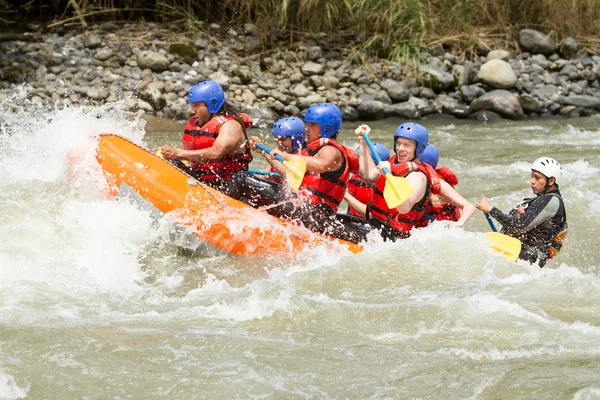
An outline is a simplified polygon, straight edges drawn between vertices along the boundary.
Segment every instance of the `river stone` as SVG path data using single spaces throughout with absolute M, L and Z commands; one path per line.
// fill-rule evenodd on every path
M 303 83 L 299 83 L 294 85 L 290 88 L 290 94 L 295 97 L 299 98 L 300 97 L 304 97 L 309 96 L 310 92 Z
M 403 102 L 408 100 L 410 96 L 410 91 L 408 86 L 406 83 L 393 80 L 387 79 L 380 83 L 381 87 L 386 90 L 387 93 L 392 102 L 397 103 Z
M 415 105 L 409 102 L 404 102 L 402 103 L 394 104 L 388 107 L 386 113 L 388 117 L 396 117 L 408 119 L 418 119 L 421 115 L 415 106 Z
M 97 100 L 102 100 L 107 98 L 109 94 L 107 90 L 103 88 L 99 88 L 91 87 L 87 89 L 87 96 L 92 99 Z
M 83 38 L 83 43 L 84 47 L 91 49 L 93 49 L 97 48 L 101 46 L 102 42 L 101 38 L 97 35 L 93 33 L 90 33 Z
M 456 79 L 449 73 L 439 68 L 437 68 L 427 65 L 420 65 L 420 71 L 422 75 L 422 80 L 423 86 L 430 88 L 436 92 L 452 90 L 456 84 Z
M 340 84 L 339 79 L 335 76 L 331 74 L 327 74 L 323 76 L 322 81 L 323 86 L 324 86 L 329 89 L 336 89 L 338 88 Z
M 452 76 L 455 78 L 457 87 L 461 87 L 465 85 L 468 85 L 470 80 L 469 76 L 470 74 L 469 68 L 463 65 L 453 65 L 452 70 Z
M 487 60 L 499 59 L 500 60 L 507 61 L 510 59 L 511 53 L 505 50 L 493 50 L 487 54 Z
M 163 96 L 161 91 L 157 88 L 149 84 L 141 87 L 137 92 L 137 97 L 151 105 L 154 110 L 162 110 L 166 104 L 166 100 Z
M 493 90 L 474 100 L 471 104 L 471 110 L 476 111 L 482 111 L 484 110 L 493 111 L 505 117 L 516 120 L 524 118 L 524 113 L 517 96 L 506 90 Z
M 138 64 L 141 69 L 149 69 L 156 72 L 160 72 L 168 69 L 169 65 L 168 59 L 163 55 L 159 53 L 151 51 L 141 51 L 137 54 L 136 59 Z
M 358 111 L 354 108 L 346 105 L 341 107 L 342 117 L 343 121 L 357 121 L 359 117 L 359 115 Z
M 594 108 L 600 106 L 600 98 L 594 96 L 584 95 L 569 95 L 563 99 L 562 103 L 568 105 L 572 105 L 581 107 L 585 107 Z
M 528 29 L 524 29 L 519 32 L 519 43 L 523 49 L 530 52 L 534 54 L 539 54 L 550 55 L 556 50 L 556 46 L 553 40 L 547 35 L 543 33 L 536 30 Z
M 577 55 L 581 47 L 578 41 L 570 36 L 565 38 L 561 44 L 560 49 L 560 53 L 566 58 L 572 58 Z
M 168 53 L 179 57 L 190 63 L 194 61 L 199 59 L 197 50 L 195 44 L 191 42 L 186 42 L 184 43 L 174 43 L 169 46 Z
M 305 97 L 301 97 L 296 100 L 296 103 L 299 108 L 304 109 L 308 108 L 311 104 L 321 103 L 325 102 L 325 99 L 320 95 L 316 93 L 313 93 Z
M 505 61 L 501 60 L 490 60 L 481 66 L 478 76 L 478 78 L 494 88 L 507 89 L 515 87 L 517 81 L 517 77 L 511 65 Z
M 541 113 L 542 109 L 541 105 L 540 104 L 536 99 L 531 96 L 527 95 L 520 95 L 519 97 L 519 101 L 525 113 L 526 112 L 530 112 Z
M 477 52 L 479 55 L 484 56 L 488 55 L 491 50 L 491 49 L 483 40 L 479 39 L 477 42 L 476 46 Z
M 377 101 L 379 101 L 385 104 L 392 104 L 392 101 L 390 97 L 387 93 L 386 91 L 380 90 L 375 93 L 374 98 Z
M 322 64 L 320 64 L 312 62 L 308 62 L 304 64 L 303 63 L 301 70 L 302 73 L 307 76 L 314 75 L 319 75 L 323 73 L 324 68 Z
M 113 51 L 114 50 L 105 48 L 100 50 L 95 54 L 95 58 L 98 60 L 103 61 L 105 61 L 111 57 L 112 57 L 113 53 Z
M 386 104 L 379 101 L 367 101 L 358 105 L 357 111 L 360 119 L 365 121 L 378 120 L 385 118 L 386 112 Z

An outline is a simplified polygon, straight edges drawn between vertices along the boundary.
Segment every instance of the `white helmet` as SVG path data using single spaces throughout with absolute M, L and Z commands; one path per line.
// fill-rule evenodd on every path
M 547 157 L 540 157 L 534 161 L 531 170 L 537 171 L 541 173 L 549 179 L 554 176 L 557 183 L 562 174 L 562 169 L 559 163 L 555 160 L 551 158 Z

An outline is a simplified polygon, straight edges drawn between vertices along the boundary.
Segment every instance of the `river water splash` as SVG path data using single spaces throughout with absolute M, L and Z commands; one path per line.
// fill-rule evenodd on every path
M 126 115 L 120 103 L 100 107 L 0 108 L 3 124 L 0 142 L 0 398 L 283 398 L 287 399 L 388 398 L 599 398 L 600 282 L 598 267 L 600 200 L 596 187 L 600 153 L 599 119 L 547 120 L 485 124 L 463 121 L 424 121 L 441 153 L 440 165 L 452 168 L 460 178 L 459 191 L 472 203 L 485 194 L 504 211 L 529 194 L 529 165 L 537 156 L 550 155 L 564 164 L 561 186 L 568 212 L 570 231 L 563 252 L 544 269 L 507 261 L 488 250 L 483 232 L 490 229 L 482 215 L 477 213 L 463 232 L 436 224 L 399 243 L 384 243 L 375 234 L 365 252 L 355 255 L 318 249 L 291 261 L 228 256 L 192 240 L 128 195 L 111 200 L 94 157 L 96 136 L 102 132 L 116 132 L 154 151 L 163 143 L 178 144 L 181 131 L 154 131 L 139 117 Z M 400 121 L 373 122 L 373 139 L 390 146 L 393 129 Z M 352 146 L 354 123 L 344 123 L 341 141 Z M 27 103 L 24 90 L 18 102 Z M 257 159 L 252 167 L 265 166 Z

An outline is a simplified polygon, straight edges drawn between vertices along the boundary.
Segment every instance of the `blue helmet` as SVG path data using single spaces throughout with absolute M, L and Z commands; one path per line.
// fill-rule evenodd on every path
M 225 101 L 225 95 L 223 90 L 217 82 L 211 80 L 207 80 L 197 84 L 190 89 L 188 93 L 188 103 L 191 104 L 201 102 L 205 103 L 209 113 L 213 114 L 219 111 Z
M 409 139 L 414 140 L 417 144 L 415 151 L 415 157 L 419 157 L 425 150 L 427 146 L 428 142 L 428 132 L 426 128 L 419 124 L 408 122 L 400 125 L 396 130 L 394 136 L 394 145 L 398 137 L 401 137 Z
M 421 155 L 420 157 L 420 161 L 429 164 L 433 169 L 437 169 L 437 167 L 439 160 L 439 153 L 435 145 L 431 144 L 428 144 L 425 150 Z
M 295 150 L 300 150 L 304 144 L 306 135 L 304 122 L 300 118 L 294 117 L 289 117 L 283 118 L 275 122 L 272 129 L 272 135 L 275 137 L 292 137 L 292 145 Z
M 390 153 L 388 149 L 385 145 L 379 143 L 373 142 L 373 145 L 377 154 L 378 154 L 381 161 L 385 161 L 389 160 L 390 156 Z M 361 154 L 359 152 L 359 146 L 357 146 L 356 150 L 357 154 Z M 377 162 L 372 153 L 372 157 L 375 164 L 377 164 Z
M 320 134 L 321 138 L 329 138 L 331 137 L 340 130 L 342 121 L 342 114 L 339 108 L 335 105 L 331 103 L 320 103 L 312 105 L 306 110 L 304 120 L 306 122 L 318 123 L 320 126 Z

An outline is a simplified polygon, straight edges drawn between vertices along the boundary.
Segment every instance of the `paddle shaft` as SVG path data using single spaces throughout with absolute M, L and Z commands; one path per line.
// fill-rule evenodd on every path
M 487 220 L 491 228 L 494 232 L 498 232 L 498 231 L 489 213 L 484 213 Z
M 276 172 L 267 171 L 263 171 L 250 169 L 249 168 L 248 172 L 253 174 L 260 175 L 264 175 L 268 176 L 279 177 L 280 175 Z
M 269 154 L 271 154 L 271 150 L 269 149 L 265 146 L 260 143 L 255 143 L 256 147 L 257 147 L 261 150 Z M 280 162 L 283 163 L 284 163 L 285 160 L 280 155 L 276 154 L 275 155 L 275 159 Z
M 368 135 L 364 134 L 362 135 L 363 139 L 367 144 L 369 148 L 373 158 L 376 162 L 378 165 L 382 161 L 375 149 Z M 383 173 L 386 175 L 390 172 L 386 169 L 388 168 L 383 168 Z

